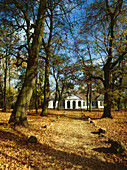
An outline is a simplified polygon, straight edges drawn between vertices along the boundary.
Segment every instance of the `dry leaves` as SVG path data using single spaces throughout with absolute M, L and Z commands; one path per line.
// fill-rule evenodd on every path
M 0 112 L 0 169 L 13 170 L 24 170 L 28 169 L 29 170 L 33 169 L 37 170 L 46 169 L 86 169 L 122 169 L 122 170 L 127 168 L 127 152 L 124 152 L 124 154 L 113 154 L 108 152 L 109 144 L 106 142 L 108 138 L 112 138 L 117 140 L 121 140 L 127 147 L 127 117 L 125 113 L 121 112 L 113 112 L 114 119 L 100 119 L 102 112 L 96 112 L 88 113 L 90 112 L 72 111 L 65 111 L 49 110 L 49 113 L 47 117 L 40 117 L 39 115 L 35 115 L 33 110 L 31 115 L 29 112 L 28 118 L 30 126 L 27 128 L 18 125 L 15 129 L 11 126 L 7 124 L 9 119 L 10 113 L 4 113 Z M 90 117 L 95 120 L 95 124 L 99 127 L 106 128 L 107 132 L 105 138 L 100 137 L 97 133 L 91 133 L 97 131 L 97 127 L 85 120 L 83 117 L 84 114 Z M 34 144 L 29 143 L 27 139 L 31 136 L 36 136 L 38 142 Z

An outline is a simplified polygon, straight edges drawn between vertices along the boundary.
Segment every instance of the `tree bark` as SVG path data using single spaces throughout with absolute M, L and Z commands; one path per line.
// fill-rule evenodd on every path
M 87 112 L 89 109 L 89 85 L 87 83 L 87 97 L 86 95 L 87 99 Z
M 56 78 L 56 90 L 55 95 L 54 106 L 54 110 L 56 108 L 56 104 L 58 97 L 58 83 Z
M 52 35 L 53 27 L 53 5 L 51 0 L 49 3 L 50 4 L 50 8 L 49 8 L 51 13 L 50 20 L 50 26 L 49 30 L 50 30 L 48 41 L 48 43 L 45 43 L 44 38 L 42 42 L 44 43 L 43 44 L 46 54 L 46 58 L 45 73 L 45 77 L 44 92 L 44 99 L 42 111 L 41 116 L 46 116 L 48 111 L 48 105 L 50 92 L 49 87 L 49 68 L 50 54 L 51 48 L 50 50 L 51 46 Z
M 6 53 L 5 64 L 5 68 L 4 81 L 4 92 L 3 105 L 3 110 L 1 111 L 5 112 L 7 108 L 6 103 L 6 93 L 7 79 L 7 66 L 8 68 L 7 64 L 8 66 L 7 61 L 7 51 L 6 49 Z
M 47 116 L 48 109 L 49 95 L 49 61 L 50 55 L 49 54 L 51 53 L 47 53 L 46 59 L 45 72 L 45 77 L 44 92 L 44 99 L 42 111 L 41 116 Z
M 62 97 L 64 90 L 64 88 L 65 86 L 63 82 L 61 91 L 61 93 L 59 89 L 59 94 L 58 105 L 57 110 L 60 110 L 60 108 Z
M 31 62 L 29 59 L 28 68 L 27 66 L 27 71 L 24 83 L 22 88 L 19 94 L 16 102 L 15 107 L 10 118 L 9 123 L 13 122 L 17 124 L 21 124 L 25 126 L 26 127 L 28 126 L 27 117 L 27 111 L 30 101 L 33 91 L 36 79 L 36 71 L 34 70 L 37 70 L 37 66 L 35 66 L 35 61 L 34 59 L 34 63 L 32 59 Z
M 89 89 L 90 89 L 89 100 L 89 112 L 91 112 L 92 108 L 92 82 L 90 82 Z
M 110 80 L 110 67 L 108 63 L 107 63 L 104 68 L 104 91 L 105 89 L 104 98 L 104 112 L 102 116 L 102 118 L 109 117 L 107 118 L 112 118 L 111 113 L 111 95 Z
M 59 97 L 57 110 L 60 110 L 61 100 L 61 98 Z
M 26 127 L 28 127 L 27 115 L 27 111 L 30 101 L 33 91 L 36 81 L 37 72 L 38 58 L 40 46 L 42 41 L 43 33 L 45 18 L 46 4 L 47 0 L 41 0 L 40 3 L 38 11 L 37 21 L 32 44 L 31 49 L 29 49 L 29 57 L 27 63 L 26 75 L 25 78 L 23 86 L 19 94 L 13 111 L 10 117 L 9 123 L 13 122 L 15 124 L 20 124 Z

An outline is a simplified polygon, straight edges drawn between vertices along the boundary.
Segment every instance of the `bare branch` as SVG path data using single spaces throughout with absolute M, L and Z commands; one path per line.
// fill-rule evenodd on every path
M 26 30 L 27 36 L 27 40 L 29 48 L 30 48 L 30 20 L 27 14 L 27 13 L 22 5 L 15 0 L 14 0 L 16 7 L 21 10 L 24 15 L 25 20 L 27 24 L 27 32 Z
M 90 75 L 91 80 L 92 79 L 96 79 L 101 80 L 104 85 L 104 81 L 102 77 L 98 76 Z

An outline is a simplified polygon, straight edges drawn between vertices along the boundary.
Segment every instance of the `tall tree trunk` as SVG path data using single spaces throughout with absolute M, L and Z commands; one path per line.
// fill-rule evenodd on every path
M 0 107 L 2 107 L 3 103 L 3 94 L 2 83 L 2 79 L 1 81 L 2 77 L 1 70 L 0 72 Z M 0 61 L 0 69 L 1 67 L 1 59 Z
M 64 91 L 64 87 L 65 87 L 63 83 L 62 86 L 61 93 L 59 90 L 59 97 L 57 110 L 60 110 L 60 108 L 62 97 Z
M 127 99 L 125 97 L 124 102 L 124 110 L 126 110 L 127 108 Z
M 52 1 L 49 1 L 50 7 L 50 9 L 49 7 L 51 13 L 50 20 L 50 29 L 49 27 L 50 31 L 49 36 L 48 43 L 45 43 L 44 39 L 42 40 L 43 44 L 46 54 L 46 60 L 45 73 L 45 77 L 44 92 L 44 99 L 42 111 L 41 116 L 46 116 L 48 111 L 48 105 L 50 92 L 48 91 L 50 91 L 49 88 L 49 66 L 50 54 L 51 48 L 50 50 L 51 46 L 52 35 L 53 27 L 53 6 Z
M 8 101 L 10 102 L 8 102 L 9 104 L 8 108 L 9 106 L 9 112 L 11 108 L 11 75 L 10 62 L 10 56 L 9 58 L 8 66 L 9 72 L 9 97 Z
M 0 76 L 0 106 L 2 109 L 3 105 L 3 93 L 2 90 L 3 92 L 2 88 L 1 75 Z
M 36 81 L 36 88 L 34 96 L 36 97 L 34 99 L 35 105 L 36 114 L 38 114 L 38 106 L 39 104 L 37 92 L 37 78 Z M 34 93 L 34 92 L 33 91 L 33 93 Z
M 89 109 L 89 85 L 87 83 L 87 97 L 86 95 L 87 99 L 87 112 Z
M 6 98 L 6 94 L 7 80 L 7 56 L 5 59 L 5 68 L 4 81 L 4 92 L 3 105 L 3 111 L 6 111 L 7 107 L 7 103 L 5 102 L 7 102 Z M 6 51 L 6 57 L 7 55 L 7 49 Z
M 121 107 L 120 107 L 120 102 L 121 102 L 120 95 L 121 94 L 121 86 L 122 86 L 123 76 L 122 77 L 120 77 L 120 79 L 119 79 L 119 86 L 118 86 L 118 90 L 119 90 L 119 96 L 117 100 L 117 107 L 118 107 L 118 111 L 120 111 L 120 109 Z M 119 62 L 119 69 L 120 67 L 122 68 L 123 67 L 123 61 L 122 62 Z M 122 70 L 123 70 L 123 69 Z
M 38 58 L 40 46 L 42 41 L 43 33 L 45 18 L 46 4 L 47 0 L 41 0 L 40 3 L 38 11 L 37 21 L 32 44 L 31 49 L 29 49 L 29 57 L 27 63 L 28 63 L 27 65 L 26 74 L 23 86 L 19 94 L 13 111 L 10 117 L 9 123 L 14 122 L 14 124 L 20 124 L 26 127 L 28 127 L 27 115 L 27 111 L 30 101 L 32 95 L 36 80 L 37 72 Z
M 107 118 L 112 118 L 111 113 L 111 97 L 110 99 L 111 96 L 110 91 L 111 93 L 110 84 L 110 70 L 108 65 L 109 64 L 105 65 L 104 70 L 104 79 L 105 77 L 104 86 L 104 91 L 105 89 L 104 98 L 104 112 L 102 116 L 102 118 L 109 117 Z
M 91 112 L 92 108 L 92 83 L 90 81 L 90 86 L 89 87 L 90 91 L 89 100 L 89 112 Z
M 111 86 L 111 82 L 110 84 L 111 78 L 111 64 L 112 66 L 111 62 L 113 58 L 113 47 L 114 43 L 113 45 L 114 39 L 114 26 L 115 22 L 114 17 L 116 14 L 116 12 L 113 13 L 109 10 L 108 0 L 107 2 L 106 0 L 107 4 L 106 2 L 107 10 L 109 12 L 111 12 L 110 15 L 110 36 L 111 36 L 109 41 L 108 54 L 108 58 L 106 63 L 103 68 L 104 74 L 104 88 L 105 92 L 104 97 L 104 112 L 102 116 L 102 118 L 109 117 L 107 118 L 112 118 L 111 113 L 111 89 L 112 91 Z
M 60 110 L 61 101 L 61 97 L 59 95 L 58 105 L 57 110 Z
M 30 103 L 30 100 L 32 95 L 36 80 L 37 64 L 37 58 L 34 58 L 34 61 L 31 57 L 31 61 L 29 58 L 28 67 L 27 65 L 27 70 L 24 83 L 22 88 L 18 96 L 14 109 L 10 118 L 9 123 L 14 122 L 16 124 L 21 124 L 26 127 L 28 126 L 27 117 L 27 113 L 28 107 Z
M 39 100 L 35 99 L 35 104 L 36 114 L 38 114 L 38 101 Z
M 49 61 L 50 55 L 49 54 L 51 53 L 47 53 L 46 59 L 45 72 L 45 77 L 44 92 L 44 99 L 42 111 L 41 116 L 46 116 L 48 111 L 48 107 L 49 97 Z
M 120 99 L 121 89 L 123 77 L 120 77 L 119 82 L 119 87 L 118 88 L 119 92 L 119 96 L 117 102 L 118 111 L 120 111 L 121 106 L 120 108 L 121 98 Z
M 55 96 L 54 105 L 54 109 L 55 109 L 57 98 L 58 100 L 58 83 L 56 79 L 56 89 Z

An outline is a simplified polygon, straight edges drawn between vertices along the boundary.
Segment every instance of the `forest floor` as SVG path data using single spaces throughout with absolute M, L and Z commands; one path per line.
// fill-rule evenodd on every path
M 112 112 L 113 119 L 106 118 L 100 119 L 102 115 L 102 112 L 96 111 L 92 112 L 80 111 L 66 111 L 48 110 L 48 116 L 44 117 L 35 114 L 34 111 L 30 111 L 28 115 L 29 127 L 27 128 L 20 126 L 13 127 L 12 125 L 8 125 L 8 121 L 10 116 L 10 112 L 6 113 L 0 112 L 0 169 L 7 170 L 46 170 L 44 169 L 53 170 L 76 170 L 80 169 L 89 170 L 122 170 L 127 169 L 127 150 L 120 154 L 114 154 L 110 152 L 110 148 L 111 144 L 108 143 L 108 139 L 119 140 L 123 142 L 127 149 L 127 112 Z M 27 139 L 31 136 L 36 136 L 37 140 L 37 143 L 29 143 Z M 98 134 L 98 128 L 105 128 L 106 132 L 103 136 Z M 89 116 L 95 123 L 91 123 L 85 116 Z

